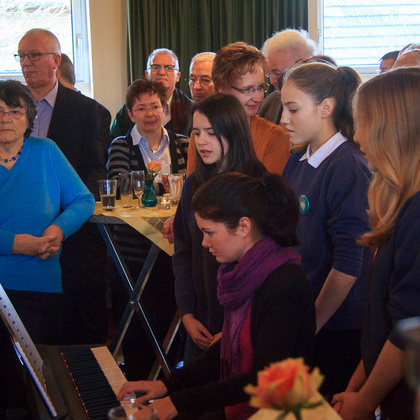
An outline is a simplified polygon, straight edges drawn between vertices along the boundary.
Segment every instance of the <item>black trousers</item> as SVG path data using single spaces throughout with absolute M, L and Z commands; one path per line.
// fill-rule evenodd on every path
M 314 353 L 314 366 L 317 366 L 325 377 L 320 389 L 320 392 L 328 402 L 335 393 L 343 392 L 346 388 L 350 379 L 358 365 L 361 359 L 361 330 L 334 330 L 323 329 L 316 335 Z
M 107 337 L 106 284 L 105 278 L 106 268 L 106 247 L 98 228 L 95 224 L 85 223 L 79 230 L 64 241 L 60 260 L 62 275 L 63 298 L 64 344 L 97 344 L 106 343 Z

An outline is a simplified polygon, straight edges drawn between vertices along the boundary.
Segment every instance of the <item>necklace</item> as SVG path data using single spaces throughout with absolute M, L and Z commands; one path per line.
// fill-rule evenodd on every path
M 14 162 L 15 161 L 18 159 L 22 152 L 22 150 L 23 144 L 22 146 L 15 156 L 14 156 L 11 158 L 5 159 L 7 158 L 1 158 L 0 156 L 0 162 L 8 163 L 12 161 Z

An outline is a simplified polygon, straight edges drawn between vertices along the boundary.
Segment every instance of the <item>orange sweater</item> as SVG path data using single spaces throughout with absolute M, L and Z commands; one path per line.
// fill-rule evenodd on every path
M 284 167 L 290 155 L 289 138 L 287 134 L 283 128 L 267 120 L 256 115 L 252 117 L 250 129 L 254 148 L 257 157 L 263 164 L 269 172 L 276 173 L 281 175 Z M 187 175 L 191 174 L 195 169 L 196 150 L 194 133 L 191 133 L 191 137 L 188 152 Z

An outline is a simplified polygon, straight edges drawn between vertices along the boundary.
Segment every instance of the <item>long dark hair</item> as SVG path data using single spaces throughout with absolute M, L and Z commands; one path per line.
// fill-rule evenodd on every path
M 255 155 L 248 123 L 246 115 L 243 107 L 237 98 L 232 95 L 220 94 L 216 94 L 193 106 L 193 112 L 200 112 L 208 119 L 214 133 L 221 145 L 223 151 L 222 137 L 225 139 L 229 146 L 225 161 L 224 172 L 236 172 L 245 173 L 251 176 L 258 177 L 267 172 L 265 168 Z M 218 170 L 217 164 L 208 165 L 203 162 L 198 152 L 196 155 L 196 167 L 194 181 L 194 189 L 215 175 Z
M 289 80 L 294 82 L 297 88 L 310 95 L 316 104 L 320 104 L 325 98 L 332 98 L 336 101 L 332 117 L 336 129 L 342 133 L 348 140 L 353 141 L 354 133 L 354 125 L 352 109 L 352 99 L 361 81 L 360 77 L 355 70 L 349 67 L 337 67 L 328 63 L 314 62 L 310 62 L 295 68 L 285 75 L 285 81 Z
M 4 81 L 0 81 L 0 99 L 5 102 L 8 107 L 13 108 L 25 108 L 27 118 L 28 126 L 24 134 L 25 138 L 30 136 L 32 130 L 35 117 L 37 112 L 33 97 L 31 92 L 29 88 L 18 81 L 12 80 L 8 80 Z
M 258 179 L 239 173 L 224 173 L 215 176 L 197 189 L 192 200 L 192 209 L 202 218 L 225 224 L 230 229 L 237 228 L 240 218 L 247 217 L 252 220 L 259 233 L 264 236 L 272 238 L 283 247 L 298 245 L 296 230 L 299 214 L 298 201 L 294 193 L 279 174 L 267 174 Z

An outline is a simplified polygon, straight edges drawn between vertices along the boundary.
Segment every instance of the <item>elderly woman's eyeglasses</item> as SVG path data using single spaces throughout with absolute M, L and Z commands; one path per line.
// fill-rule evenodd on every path
M 197 84 L 197 83 L 201 83 L 199 84 L 207 87 L 213 83 L 212 79 L 205 77 L 190 77 L 188 80 L 189 84 L 193 86 Z
M 16 120 L 20 120 L 24 114 L 23 112 L 17 110 L 5 111 L 2 109 L 0 109 L 0 119 L 2 120 L 6 114 L 7 115 L 9 116 L 13 119 Z
M 247 96 L 253 95 L 256 91 L 266 93 L 268 89 L 269 85 L 268 83 L 264 83 L 256 87 L 249 87 L 241 89 L 234 86 L 231 86 L 231 89 L 232 88 L 244 95 Z
M 28 57 L 31 62 L 35 61 L 39 61 L 42 56 L 47 55 L 53 55 L 57 54 L 53 52 L 49 53 L 46 53 L 35 52 L 26 54 L 23 53 L 14 55 L 16 61 L 21 62 L 25 61 L 25 57 Z
M 166 65 L 152 64 L 149 69 L 150 69 L 155 72 L 160 71 L 163 66 L 164 71 L 168 73 L 171 73 L 175 71 L 173 70 L 178 70 L 175 65 Z

